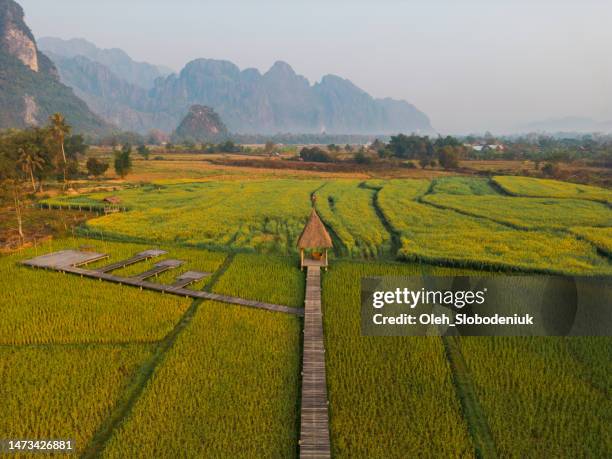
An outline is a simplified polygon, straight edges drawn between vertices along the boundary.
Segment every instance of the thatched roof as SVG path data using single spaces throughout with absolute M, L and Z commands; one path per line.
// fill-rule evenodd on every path
M 298 248 L 302 249 L 325 248 L 332 248 L 333 244 L 330 236 L 315 209 L 313 207 L 311 214 L 307 223 L 298 240 Z
M 112 204 L 117 204 L 121 203 L 121 199 L 119 197 L 115 196 L 104 197 L 103 201 Z

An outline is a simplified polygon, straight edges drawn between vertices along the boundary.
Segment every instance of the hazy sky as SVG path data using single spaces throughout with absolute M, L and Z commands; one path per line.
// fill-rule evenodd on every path
M 582 116 L 612 121 L 612 1 L 608 0 L 376 0 L 317 0 L 313 1 L 279 0 L 167 0 L 16 0 L 24 7 L 27 21 L 36 36 L 83 37 L 104 48 L 120 47 L 137 60 L 166 65 L 178 71 L 190 60 L 200 57 L 228 59 L 242 68 L 253 67 L 265 72 L 277 59 L 286 61 L 313 82 L 328 73 L 344 76 L 374 96 L 406 99 L 428 114 L 435 128 L 442 133 L 493 132 L 502 133 L 527 122 L 555 117 Z

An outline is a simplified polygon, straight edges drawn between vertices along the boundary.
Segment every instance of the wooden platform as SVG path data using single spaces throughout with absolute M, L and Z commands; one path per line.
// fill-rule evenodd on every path
M 164 272 L 181 266 L 184 262 L 180 260 L 164 260 L 154 265 L 151 269 L 150 269 L 138 275 L 132 276 L 135 279 L 140 280 L 144 280 L 158 275 Z
M 310 258 L 304 258 L 302 265 L 304 267 L 322 267 L 326 268 L 328 266 L 327 264 L 327 260 L 323 259 L 318 260 Z
M 304 330 L 301 413 L 300 442 L 300 458 L 331 458 L 326 377 L 324 339 L 321 306 L 321 283 L 319 266 L 309 266 L 307 273 Z
M 73 266 L 80 266 L 100 260 L 108 258 L 108 255 L 94 252 L 71 250 L 64 250 L 36 257 L 32 259 L 24 261 L 23 264 L 34 267 L 45 268 L 60 270 L 63 268 Z
M 212 275 L 212 273 L 204 272 L 191 271 L 187 271 L 176 278 L 172 285 L 172 287 L 182 288 Z
M 116 262 L 98 269 L 97 271 L 106 273 L 129 266 L 133 264 L 166 254 L 168 253 L 162 250 L 152 249 L 151 250 L 143 251 L 128 259 Z
M 22 264 L 37 268 L 53 270 L 61 272 L 75 274 L 80 276 L 139 288 L 191 298 L 210 300 L 260 309 L 303 316 L 304 310 L 286 306 L 262 302 L 202 291 L 195 291 L 179 286 L 155 283 L 149 282 L 143 279 L 117 276 L 97 270 L 84 269 L 78 266 L 108 257 L 107 255 L 88 252 L 70 251 L 57 252 L 23 261 Z M 167 260 L 169 266 L 175 266 L 177 262 L 182 263 L 178 260 Z

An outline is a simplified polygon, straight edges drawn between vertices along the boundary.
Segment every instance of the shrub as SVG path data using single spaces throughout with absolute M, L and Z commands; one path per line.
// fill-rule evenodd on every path
M 325 163 L 332 162 L 331 156 L 326 152 L 320 148 L 315 146 L 311 148 L 306 147 L 302 149 L 300 153 L 300 157 L 305 161 L 312 162 L 321 162 Z
M 108 163 L 103 162 L 94 157 L 90 157 L 87 161 L 86 165 L 89 175 L 96 177 L 102 176 L 107 170 L 109 166 Z

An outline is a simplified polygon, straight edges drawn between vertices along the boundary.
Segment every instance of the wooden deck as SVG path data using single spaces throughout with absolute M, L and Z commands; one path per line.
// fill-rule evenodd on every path
M 56 270 L 60 270 L 65 267 L 76 266 L 80 266 L 107 258 L 109 255 L 100 253 L 72 250 L 63 250 L 61 251 L 55 252 L 39 256 L 29 260 L 24 261 L 23 264 L 34 267 L 55 269 Z
M 150 269 L 142 273 L 135 276 L 132 276 L 134 279 L 143 280 L 156 276 L 164 272 L 181 266 L 184 262 L 180 260 L 165 260 L 156 264 Z
M 129 266 L 139 262 L 143 261 L 166 254 L 168 252 L 161 250 L 152 249 L 136 254 L 135 256 L 128 259 L 116 262 L 98 269 L 97 271 L 106 273 Z
M 209 300 L 266 310 L 303 316 L 304 312 L 302 309 L 251 300 L 208 292 L 191 290 L 182 286 L 153 283 L 137 277 L 130 278 L 117 276 L 97 270 L 85 269 L 77 266 L 107 257 L 108 255 L 74 251 L 62 251 L 23 261 L 22 264 L 37 268 L 54 270 L 65 273 L 75 274 L 80 276 L 139 288 L 191 298 Z M 166 260 L 170 266 L 176 265 L 177 260 Z M 77 263 L 71 265 L 68 263 Z
M 300 458 L 331 458 L 326 377 L 324 338 L 321 305 L 321 283 L 319 266 L 309 266 L 307 273 L 304 330 L 301 413 L 300 443 Z

